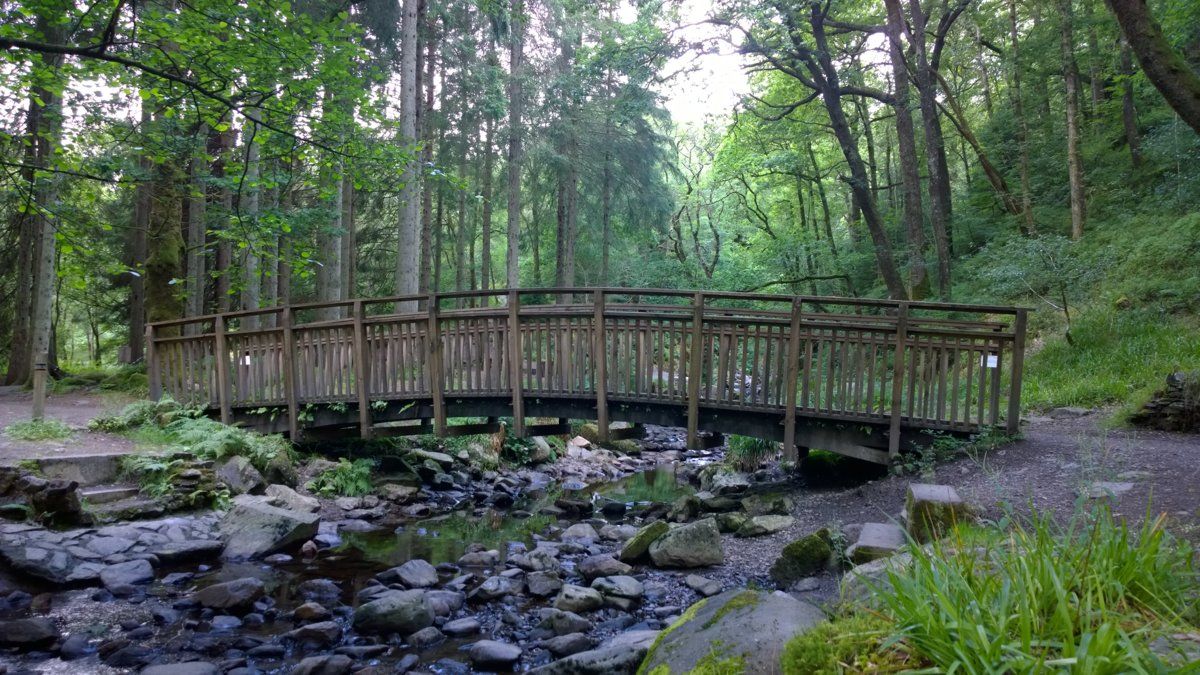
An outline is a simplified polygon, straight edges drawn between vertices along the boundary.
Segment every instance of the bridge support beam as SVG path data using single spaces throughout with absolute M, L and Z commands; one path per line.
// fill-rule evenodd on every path
M 703 347 L 703 325 L 704 293 L 698 291 L 693 296 L 693 309 L 691 339 L 688 354 L 687 398 L 687 435 L 686 444 L 688 449 L 701 449 L 698 436 L 699 426 L 699 397 L 701 378 L 701 368 L 704 358 Z
M 519 292 L 515 290 L 510 290 L 507 295 L 508 307 L 508 331 L 507 335 L 509 355 L 509 380 L 512 397 L 513 434 L 519 438 L 525 437 L 526 433 L 524 414 L 523 379 L 523 353 L 520 326 L 520 309 Z

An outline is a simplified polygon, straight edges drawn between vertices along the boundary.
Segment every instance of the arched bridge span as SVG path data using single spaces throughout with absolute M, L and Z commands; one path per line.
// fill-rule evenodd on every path
M 1019 424 L 1021 372 L 1027 309 L 940 303 L 654 289 L 578 288 L 473 291 L 303 304 L 153 323 L 146 329 L 151 394 L 202 406 L 224 421 L 297 437 L 308 430 L 348 427 L 365 437 L 430 432 L 440 435 L 486 431 L 492 424 L 450 425 L 454 417 L 513 417 L 513 432 L 520 435 L 542 430 L 525 419 L 543 417 L 596 419 L 604 435 L 611 420 L 686 426 L 689 447 L 696 447 L 702 429 L 781 441 L 792 458 L 798 447 L 819 447 L 879 463 L 939 432 L 967 434 L 1001 424 L 1014 434 Z

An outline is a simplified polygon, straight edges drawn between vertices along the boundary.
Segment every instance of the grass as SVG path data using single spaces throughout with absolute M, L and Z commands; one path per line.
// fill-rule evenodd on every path
M 15 440 L 30 441 L 58 440 L 69 438 L 73 432 L 66 424 L 58 420 L 48 419 L 34 420 L 30 419 L 16 422 L 4 428 L 4 433 Z
M 781 661 L 782 672 L 786 675 L 840 675 L 844 673 L 897 673 L 914 667 L 913 659 L 902 649 L 889 643 L 893 630 L 893 624 L 880 615 L 862 612 L 834 618 L 792 639 L 786 644 Z
M 726 460 L 742 471 L 752 471 L 756 469 L 766 460 L 774 457 L 778 453 L 779 443 L 746 436 L 730 435 L 727 439 L 727 445 Z
M 1052 339 L 1027 359 L 1022 397 L 1024 405 L 1034 410 L 1066 406 L 1096 407 L 1120 402 L 1133 409 L 1164 383 L 1165 376 L 1178 370 L 1200 370 L 1200 323 L 1191 318 L 1171 316 L 1149 311 L 1121 311 L 1113 309 L 1094 309 L 1079 316 L 1073 331 L 1075 345 L 1071 346 L 1061 339 Z
M 938 672 L 985 673 L 1031 673 L 1063 670 L 1078 673 L 1172 672 L 1173 666 L 1150 647 L 1157 638 L 1196 631 L 1200 590 L 1191 546 L 1168 535 L 1161 519 L 1148 519 L 1138 531 L 1132 531 L 1105 508 L 1077 515 L 1063 526 L 1035 515 L 1027 525 L 1014 525 L 1010 530 L 963 528 L 929 548 L 913 547 L 913 564 L 892 575 L 878 590 L 879 612 L 858 606 L 843 619 L 873 627 L 846 643 L 801 636 L 786 651 L 792 663 L 841 662 L 878 652 L 880 647 L 894 645 L 915 660 L 911 667 L 930 665 Z M 878 635 L 889 625 L 891 636 L 881 643 Z M 814 667 L 810 672 L 855 672 L 851 670 L 824 670 Z

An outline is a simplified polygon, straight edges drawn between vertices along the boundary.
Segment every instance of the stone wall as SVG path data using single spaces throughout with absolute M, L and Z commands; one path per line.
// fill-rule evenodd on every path
M 1130 418 L 1130 422 L 1135 425 L 1164 431 L 1185 432 L 1200 432 L 1200 371 L 1192 372 L 1177 372 L 1168 376 L 1165 387 L 1161 389 L 1136 413 Z

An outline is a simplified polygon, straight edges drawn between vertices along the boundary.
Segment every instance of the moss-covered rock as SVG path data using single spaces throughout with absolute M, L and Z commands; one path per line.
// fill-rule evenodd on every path
M 698 516 L 702 509 L 701 501 L 695 495 L 685 495 L 680 497 L 673 503 L 671 508 L 667 515 L 667 520 L 678 523 L 689 522 L 693 520 Z
M 780 588 L 786 588 L 803 578 L 814 575 L 826 567 L 833 554 L 832 538 L 828 529 L 824 528 L 786 545 L 770 570 L 770 575 Z
M 714 516 L 720 532 L 725 533 L 733 533 L 739 531 L 749 518 L 749 516 L 743 512 L 729 512 L 725 513 L 719 513 Z
M 635 535 L 627 540 L 623 546 L 619 557 L 622 562 L 629 563 L 639 562 L 647 558 L 650 545 L 669 531 L 669 525 L 664 521 L 656 520 L 640 528 Z

